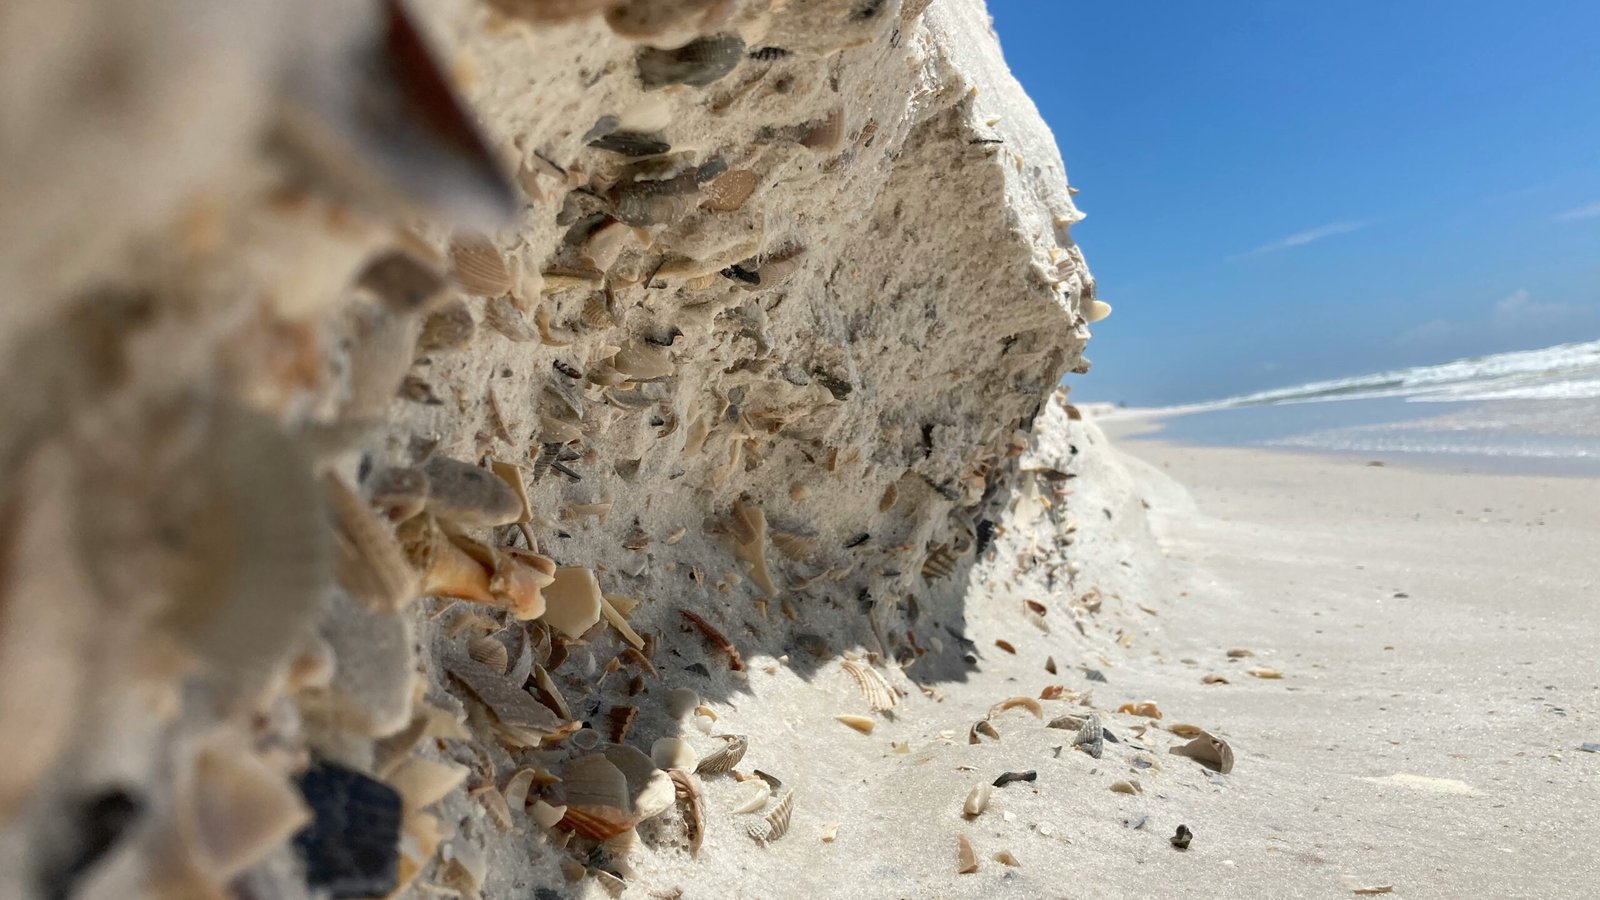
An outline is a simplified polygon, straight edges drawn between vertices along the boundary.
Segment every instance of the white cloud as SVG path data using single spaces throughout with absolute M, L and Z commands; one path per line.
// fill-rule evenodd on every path
M 1366 227 L 1371 223 L 1356 221 L 1340 221 L 1293 234 L 1257 247 L 1242 256 L 1251 256 L 1275 252 L 1304 246 L 1334 236 L 1350 233 Z
M 1520 289 L 1495 303 L 1492 313 L 1494 321 L 1503 325 L 1528 322 L 1534 320 L 1562 319 L 1570 317 L 1579 311 L 1576 307 L 1562 303 L 1541 303 L 1533 301 L 1530 293 L 1525 289 Z
M 1588 205 L 1576 208 L 1560 214 L 1555 217 L 1555 221 L 1575 221 L 1596 218 L 1600 218 L 1600 201 Z

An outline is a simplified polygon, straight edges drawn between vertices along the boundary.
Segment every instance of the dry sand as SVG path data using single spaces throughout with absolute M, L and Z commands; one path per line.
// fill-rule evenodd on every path
M 849 731 L 831 716 L 864 711 L 847 677 L 830 663 L 803 682 L 767 659 L 755 662 L 749 695 L 734 698 L 719 725 L 753 736 L 746 764 L 783 776 L 799 798 L 790 836 L 759 850 L 725 811 L 745 786 L 709 781 L 714 818 L 701 859 L 651 862 L 650 888 L 683 887 L 687 896 L 1339 897 L 1388 886 L 1400 897 L 1586 896 L 1600 880 L 1595 861 L 1598 754 L 1578 751 L 1583 742 L 1600 740 L 1593 642 L 1600 620 L 1590 600 L 1600 483 L 1584 480 L 1464 475 L 1282 453 L 1192 448 L 1136 441 L 1082 455 L 1081 486 L 1064 505 L 1102 520 L 1076 534 L 1069 557 L 1096 561 L 1053 595 L 1027 574 L 1000 574 L 1017 548 L 1017 533 L 998 542 L 995 564 L 973 571 L 966 625 L 980 662 L 966 673 L 921 676 L 942 701 L 914 694 L 868 737 Z M 995 701 L 1054 683 L 1083 691 L 1100 710 L 1152 698 L 1166 714 L 1159 723 L 1125 714 L 1106 714 L 1106 726 L 1121 739 L 1098 761 L 1071 750 L 1072 732 L 1046 728 L 1019 708 L 994 718 L 1002 740 L 969 745 L 967 730 Z M 1183 741 L 1156 727 L 1180 722 L 1198 724 L 1230 740 L 1238 759 L 1232 774 L 1216 775 L 1167 751 Z M 1037 771 L 1037 781 L 997 788 L 984 815 L 964 819 L 960 806 L 970 787 L 1023 769 Z M 1094 585 L 1107 592 L 1101 612 L 1082 616 L 1088 635 L 1074 635 L 1063 599 Z M 968 835 L 982 864 L 976 874 L 956 875 L 956 835 Z M 1050 635 L 1028 625 L 1020 609 L 1024 596 L 1047 601 Z M 1172 850 L 1167 839 L 1182 822 L 1196 835 L 1188 852 Z M 1092 427 L 1073 423 L 1070 443 L 1102 442 Z M 1084 711 L 1079 703 L 1045 702 L 1046 717 Z M 1150 559 L 1140 499 L 1164 559 Z M 1139 796 L 1111 792 L 1118 780 L 1139 780 Z M 1254 679 L 1250 666 L 1278 668 L 1282 680 Z M 1108 683 L 1091 683 L 1078 667 L 1100 668 Z M 1022 864 L 1014 869 L 992 860 L 1004 849 Z M 996 637 L 1017 645 L 1014 657 L 994 648 Z M 1221 673 L 1229 684 L 1202 685 L 1205 673 Z M 1047 653 L 1058 663 L 1058 678 L 1041 667 Z M 821 840 L 829 823 L 840 823 L 833 843 Z M 1229 660 L 1235 647 L 1256 656 Z

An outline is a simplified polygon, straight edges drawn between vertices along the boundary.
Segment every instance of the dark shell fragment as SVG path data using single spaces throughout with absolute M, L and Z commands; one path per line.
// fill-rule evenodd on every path
M 400 795 L 390 786 L 358 772 L 325 761 L 312 766 L 299 778 L 299 787 L 314 816 L 311 824 L 295 836 L 294 843 L 305 861 L 307 884 L 335 898 L 380 897 L 393 892 L 397 886 L 402 807 Z
M 716 82 L 731 72 L 743 58 L 746 45 L 742 39 L 733 35 L 716 35 L 698 39 L 675 49 L 644 48 L 639 51 L 636 61 L 641 82 L 646 89 L 658 88 L 673 84 L 704 86 Z

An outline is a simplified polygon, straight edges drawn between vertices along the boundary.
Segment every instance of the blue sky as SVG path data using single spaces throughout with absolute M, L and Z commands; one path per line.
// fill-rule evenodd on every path
M 1086 220 L 1073 229 L 1114 315 L 1094 328 L 1091 375 L 1074 379 L 1079 397 L 1144 405 L 1189 402 L 1312 380 L 1600 337 L 1600 1 L 1357 0 L 1351 3 L 988 0 L 1007 60 L 1055 132 Z

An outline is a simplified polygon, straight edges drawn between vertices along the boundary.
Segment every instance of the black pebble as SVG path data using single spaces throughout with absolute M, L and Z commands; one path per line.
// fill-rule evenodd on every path
M 327 891 L 332 898 L 374 897 L 390 894 L 397 885 L 402 805 L 400 796 L 392 787 L 358 772 L 325 761 L 312 766 L 299 780 L 299 787 L 313 814 L 312 824 L 295 836 L 295 843 L 305 861 L 307 885 Z
M 976 525 L 976 538 L 975 553 L 981 555 L 992 542 L 994 536 L 995 524 L 991 519 L 981 519 Z
M 733 265 L 723 269 L 720 273 L 723 277 L 753 285 L 759 285 L 761 281 L 759 273 L 754 271 L 748 270 L 738 265 Z
M 1193 836 L 1191 831 L 1185 825 L 1181 824 L 1177 826 L 1176 832 L 1170 840 L 1172 846 L 1179 850 L 1185 850 L 1189 847 Z

